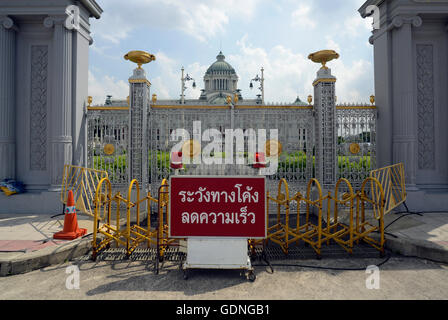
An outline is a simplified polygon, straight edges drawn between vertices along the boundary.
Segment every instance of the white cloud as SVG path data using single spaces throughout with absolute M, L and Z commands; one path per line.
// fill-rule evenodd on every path
M 158 99 L 179 99 L 181 91 L 181 63 L 170 57 L 163 52 L 158 51 L 155 55 L 157 59 L 158 76 L 154 76 L 153 72 L 150 67 L 146 68 L 147 77 L 151 83 L 151 94 L 157 94 Z M 129 94 L 129 85 L 127 81 L 117 79 L 108 75 L 103 74 L 103 72 L 96 67 L 92 66 L 89 71 L 89 95 L 93 97 L 93 104 L 103 104 L 107 95 L 112 95 L 113 99 L 125 99 Z M 185 71 L 194 77 L 197 85 L 196 89 L 192 88 L 192 82 L 187 83 L 187 89 L 185 93 L 187 99 L 195 99 L 199 98 L 202 85 L 202 77 L 205 73 L 208 66 L 203 66 L 196 62 L 185 67 Z
M 152 83 L 151 92 L 157 94 L 158 99 L 180 99 L 181 91 L 181 67 L 184 66 L 185 76 L 188 74 L 196 81 L 196 89 L 192 89 L 193 81 L 186 82 L 185 99 L 198 99 L 201 93 L 201 89 L 203 85 L 203 80 L 202 78 L 208 67 L 197 62 L 183 66 L 182 62 L 169 57 L 165 52 L 157 52 L 156 55 L 159 69 L 158 76 L 154 77 L 149 72 L 147 76 Z
M 341 48 L 339 44 L 334 41 L 331 37 L 327 36 L 326 38 L 327 42 L 326 44 L 328 49 L 334 50 L 338 53 L 341 54 Z
M 265 102 L 282 102 L 293 103 L 298 95 L 304 102 L 309 94 L 313 95 L 314 89 L 312 85 L 320 65 L 311 62 L 306 56 L 282 45 L 277 45 L 269 49 L 252 46 L 246 34 L 242 39 L 237 42 L 239 50 L 236 54 L 229 55 L 225 58 L 237 71 L 239 78 L 239 87 L 242 91 L 243 97 L 247 99 L 253 98 L 260 93 L 256 85 L 253 91 L 249 89 L 250 80 L 260 73 L 261 66 L 265 68 Z M 338 102 L 367 102 L 369 97 L 373 92 L 372 82 L 373 72 L 373 66 L 371 62 L 361 59 L 348 63 L 341 58 L 331 62 L 327 65 L 332 69 L 332 74 L 336 76 L 338 80 L 336 86 Z M 182 62 L 174 59 L 164 52 L 156 52 L 159 69 L 156 76 L 151 75 L 151 70 L 147 70 L 147 75 L 152 84 L 151 92 L 156 93 L 159 99 L 179 99 L 181 92 L 181 72 Z M 93 96 L 95 104 L 104 102 L 105 97 L 109 94 L 118 99 L 128 97 L 128 82 L 105 75 L 100 76 L 100 71 L 92 68 L 89 74 L 89 95 Z M 197 86 L 196 90 L 192 88 L 192 82 L 187 83 L 188 88 L 185 93 L 187 99 L 198 99 L 203 85 L 203 76 L 209 66 L 195 62 L 185 66 L 185 72 L 195 79 Z M 340 45 L 327 37 L 327 46 L 340 52 Z
M 179 30 L 203 42 L 217 34 L 225 32 L 225 26 L 229 24 L 230 19 L 234 17 L 250 20 L 260 0 L 248 0 L 243 2 L 235 0 L 219 1 L 221 0 L 186 0 L 182 1 L 170 0 L 105 0 L 101 4 L 104 8 L 104 12 L 100 23 L 94 26 L 95 35 L 116 44 L 125 39 L 135 30 L 149 28 L 159 28 Z
M 314 29 L 317 25 L 316 21 L 311 18 L 311 14 L 312 8 L 310 5 L 306 4 L 301 4 L 296 10 L 292 12 L 291 16 L 292 20 L 292 26 L 298 26 L 298 27 Z
M 256 74 L 260 74 L 260 69 L 263 65 L 265 71 L 265 84 L 266 102 L 294 102 L 298 94 L 304 102 L 309 94 L 313 95 L 314 89 L 312 85 L 320 65 L 311 62 L 304 54 L 297 53 L 282 45 L 275 46 L 268 50 L 256 47 L 248 43 L 248 37 L 244 36 L 238 43 L 240 50 L 238 54 L 230 55 L 227 60 L 233 65 L 240 77 L 239 85 L 243 92 L 243 97 L 252 98 L 260 92 L 251 91 L 247 89 L 250 81 Z M 332 72 L 338 79 L 336 85 L 338 101 L 357 102 L 367 102 L 373 88 L 370 88 L 371 80 L 373 76 L 373 64 L 362 59 L 348 63 L 341 58 L 329 63 Z M 333 48 L 340 49 L 338 44 L 330 39 L 327 44 Z
M 370 20 L 368 19 L 363 19 L 359 14 L 355 14 L 350 16 L 345 19 L 343 24 L 341 24 L 342 32 L 341 30 L 342 35 L 346 35 L 352 37 L 357 37 L 364 34 L 365 31 L 371 31 L 372 29 L 372 24 Z
M 354 61 L 349 65 L 344 64 L 343 60 L 338 60 L 331 62 L 332 73 L 337 77 L 336 88 L 339 103 L 367 103 L 371 94 L 373 93 L 373 87 L 369 86 L 372 82 L 371 80 L 373 77 L 373 64 L 365 60 L 361 59 L 360 60 Z
M 280 45 L 275 46 L 268 50 L 250 45 L 246 36 L 237 42 L 241 52 L 237 54 L 229 56 L 228 62 L 232 64 L 240 77 L 239 85 L 245 98 L 254 98 L 256 94 L 260 94 L 259 90 L 254 89 L 253 91 L 248 90 L 250 81 L 256 74 L 260 75 L 260 70 L 262 66 L 265 70 L 265 98 L 266 102 L 294 102 L 299 93 L 303 101 L 312 89 L 311 84 L 315 74 L 316 68 L 305 56 L 300 53 L 295 53 L 290 49 Z
M 128 83 L 122 80 L 118 80 L 111 76 L 105 75 L 98 77 L 95 71 L 89 70 L 89 74 L 88 78 L 89 84 L 89 96 L 92 96 L 93 100 L 93 105 L 100 105 L 104 104 L 107 95 L 112 95 L 114 99 L 125 99 L 129 94 L 129 87 Z

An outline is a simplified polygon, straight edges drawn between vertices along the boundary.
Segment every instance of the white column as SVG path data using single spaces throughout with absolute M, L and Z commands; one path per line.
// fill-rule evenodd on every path
M 129 141 L 128 145 L 129 151 L 127 158 L 128 177 L 129 182 L 136 178 L 142 190 L 146 190 L 149 182 L 148 175 L 148 152 L 147 139 L 148 131 L 147 124 L 148 110 L 150 107 L 150 82 L 147 80 L 145 71 L 141 68 L 136 68 L 133 73 L 133 76 L 129 78 L 130 88 L 129 128 Z
M 72 160 L 72 61 L 72 30 L 68 30 L 65 25 L 67 15 L 47 17 L 44 21 L 44 25 L 49 28 L 54 28 L 53 41 L 53 66 L 54 70 L 51 84 L 52 88 L 51 111 L 50 135 L 51 176 L 51 190 L 55 191 L 59 189 L 62 183 L 63 168 L 65 164 L 71 164 Z
M 393 24 L 396 29 L 393 31 L 393 51 L 392 58 L 395 62 L 393 70 L 394 97 L 393 102 L 393 122 L 392 149 L 393 163 L 404 163 L 407 188 L 410 190 L 415 189 L 418 155 L 417 134 L 418 134 L 416 118 L 417 112 L 416 102 L 414 98 L 414 81 L 415 77 L 413 65 L 414 58 L 413 57 L 414 50 L 412 36 L 412 26 L 418 27 L 423 23 L 420 17 L 404 17 L 398 16 L 393 19 Z
M 336 78 L 331 75 L 331 69 L 327 68 L 322 68 L 317 72 L 317 77 L 313 84 L 315 100 L 314 106 L 315 112 L 315 136 L 316 158 L 315 163 L 316 173 L 316 177 L 325 190 L 333 188 L 337 181 L 338 160 L 336 148 L 337 144 L 336 116 L 335 93 L 335 86 Z
M 7 16 L 0 16 L 0 165 L 0 181 L 6 178 L 15 179 L 15 91 L 15 64 L 16 28 L 12 19 Z

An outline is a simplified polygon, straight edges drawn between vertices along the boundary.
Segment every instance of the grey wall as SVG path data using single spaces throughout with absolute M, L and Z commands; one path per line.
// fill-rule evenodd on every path
M 99 18 L 102 11 L 94 0 L 32 0 L 1 0 L 0 5 L 0 65 L 5 76 L 0 78 L 1 109 L 0 129 L 0 156 L 1 162 L 0 179 L 13 178 L 24 183 L 28 192 L 43 193 L 47 192 L 51 195 L 41 197 L 57 199 L 61 184 L 64 164 L 86 165 L 85 143 L 86 139 L 86 120 L 84 114 L 88 92 L 88 50 L 93 41 L 90 35 L 89 19 L 93 17 Z M 48 204 L 44 206 L 35 196 L 27 206 L 23 206 L 24 198 L 17 196 L 6 198 L 0 195 L 0 212 L 26 211 L 26 207 L 34 213 L 45 207 L 48 211 Z M 80 10 L 80 29 L 73 29 L 67 22 L 66 9 L 68 5 L 77 5 Z
M 369 0 L 358 11 L 364 16 L 367 5 L 377 5 L 380 10 L 380 30 L 374 30 L 370 40 L 374 47 L 375 81 L 376 103 L 379 111 L 378 120 L 378 163 L 380 167 L 402 162 L 405 164 L 407 188 L 411 196 L 407 198 L 417 207 L 448 209 L 448 111 L 448 2 L 420 2 L 408 0 L 393 0 L 387 1 Z

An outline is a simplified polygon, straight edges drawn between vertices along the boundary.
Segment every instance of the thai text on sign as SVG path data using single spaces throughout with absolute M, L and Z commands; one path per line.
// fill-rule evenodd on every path
M 266 208 L 265 177 L 172 177 L 170 181 L 170 214 L 169 218 L 170 236 L 183 238 L 190 237 L 211 237 L 266 238 Z

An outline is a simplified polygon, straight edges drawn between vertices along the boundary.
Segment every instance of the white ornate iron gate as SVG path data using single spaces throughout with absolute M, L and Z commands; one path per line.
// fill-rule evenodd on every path
M 376 169 L 376 121 L 377 117 L 376 112 L 376 108 L 372 106 L 351 106 L 346 105 L 337 107 L 337 119 L 336 123 L 338 139 L 338 145 L 337 149 L 338 159 L 338 178 L 345 178 L 349 180 L 354 187 L 360 187 L 362 183 L 369 175 L 370 171 Z
M 87 153 L 88 167 L 108 172 L 109 178 L 115 187 L 127 187 L 129 184 L 127 170 L 127 158 L 129 138 L 129 108 L 92 107 L 88 107 L 87 124 L 88 137 L 87 146 Z
M 147 117 L 147 130 L 139 135 L 146 142 L 148 155 L 146 185 L 155 192 L 162 181 L 175 172 L 170 167 L 170 154 L 172 147 L 180 141 L 171 141 L 170 134 L 177 129 L 184 129 L 188 131 L 192 140 L 194 134 L 201 136 L 208 129 L 216 129 L 223 134 L 223 143 L 226 129 L 252 129 L 256 132 L 260 129 L 266 129 L 267 133 L 266 140 L 270 140 L 269 129 L 278 129 L 278 140 L 281 144 L 282 152 L 279 157 L 277 173 L 268 177 L 269 190 L 275 190 L 279 180 L 284 178 L 292 188 L 292 193 L 300 190 L 311 178 L 315 177 L 315 127 L 313 107 L 281 106 L 223 106 L 165 106 L 151 105 Z M 129 108 L 125 107 L 89 107 L 88 112 L 88 167 L 107 171 L 114 186 L 120 188 L 127 186 L 129 182 L 128 158 L 130 141 L 129 124 Z M 336 106 L 337 150 L 337 166 L 338 178 L 346 178 L 356 187 L 368 176 L 370 171 L 376 168 L 376 106 Z M 247 163 L 243 165 L 203 165 L 189 166 L 178 174 L 215 175 L 251 175 L 256 173 Z M 193 125 L 196 120 L 201 123 L 201 133 L 194 132 Z M 209 142 L 202 142 L 203 147 Z
M 278 140 L 281 144 L 282 151 L 278 163 L 278 169 L 274 175 L 268 177 L 267 182 L 275 188 L 278 186 L 278 180 L 285 178 L 291 186 L 298 190 L 300 186 L 304 186 L 313 175 L 313 121 L 312 107 L 260 107 L 256 108 L 220 106 L 205 108 L 186 108 L 171 106 L 153 106 L 149 112 L 148 121 L 149 178 L 151 185 L 158 186 L 163 179 L 167 179 L 174 172 L 170 167 L 170 152 L 174 145 L 178 143 L 180 139 L 171 142 L 170 135 L 175 129 L 185 129 L 190 135 L 187 139 L 193 139 L 193 135 L 202 137 L 204 132 L 209 129 L 215 129 L 222 134 L 222 150 L 224 151 L 225 130 L 241 129 L 243 133 L 250 128 L 257 135 L 259 129 L 266 129 L 266 141 L 270 141 L 270 130 L 278 129 Z M 232 165 L 208 165 L 200 164 L 193 166 L 186 166 L 185 170 L 180 170 L 178 174 L 197 175 L 251 175 L 256 174 L 256 170 L 252 169 L 248 161 L 248 146 L 246 137 L 245 147 L 246 156 L 244 165 L 237 165 L 235 159 Z M 200 122 L 200 132 L 194 132 L 193 122 Z M 202 148 L 209 143 L 202 142 Z M 264 151 L 264 146 L 259 145 L 260 149 Z

